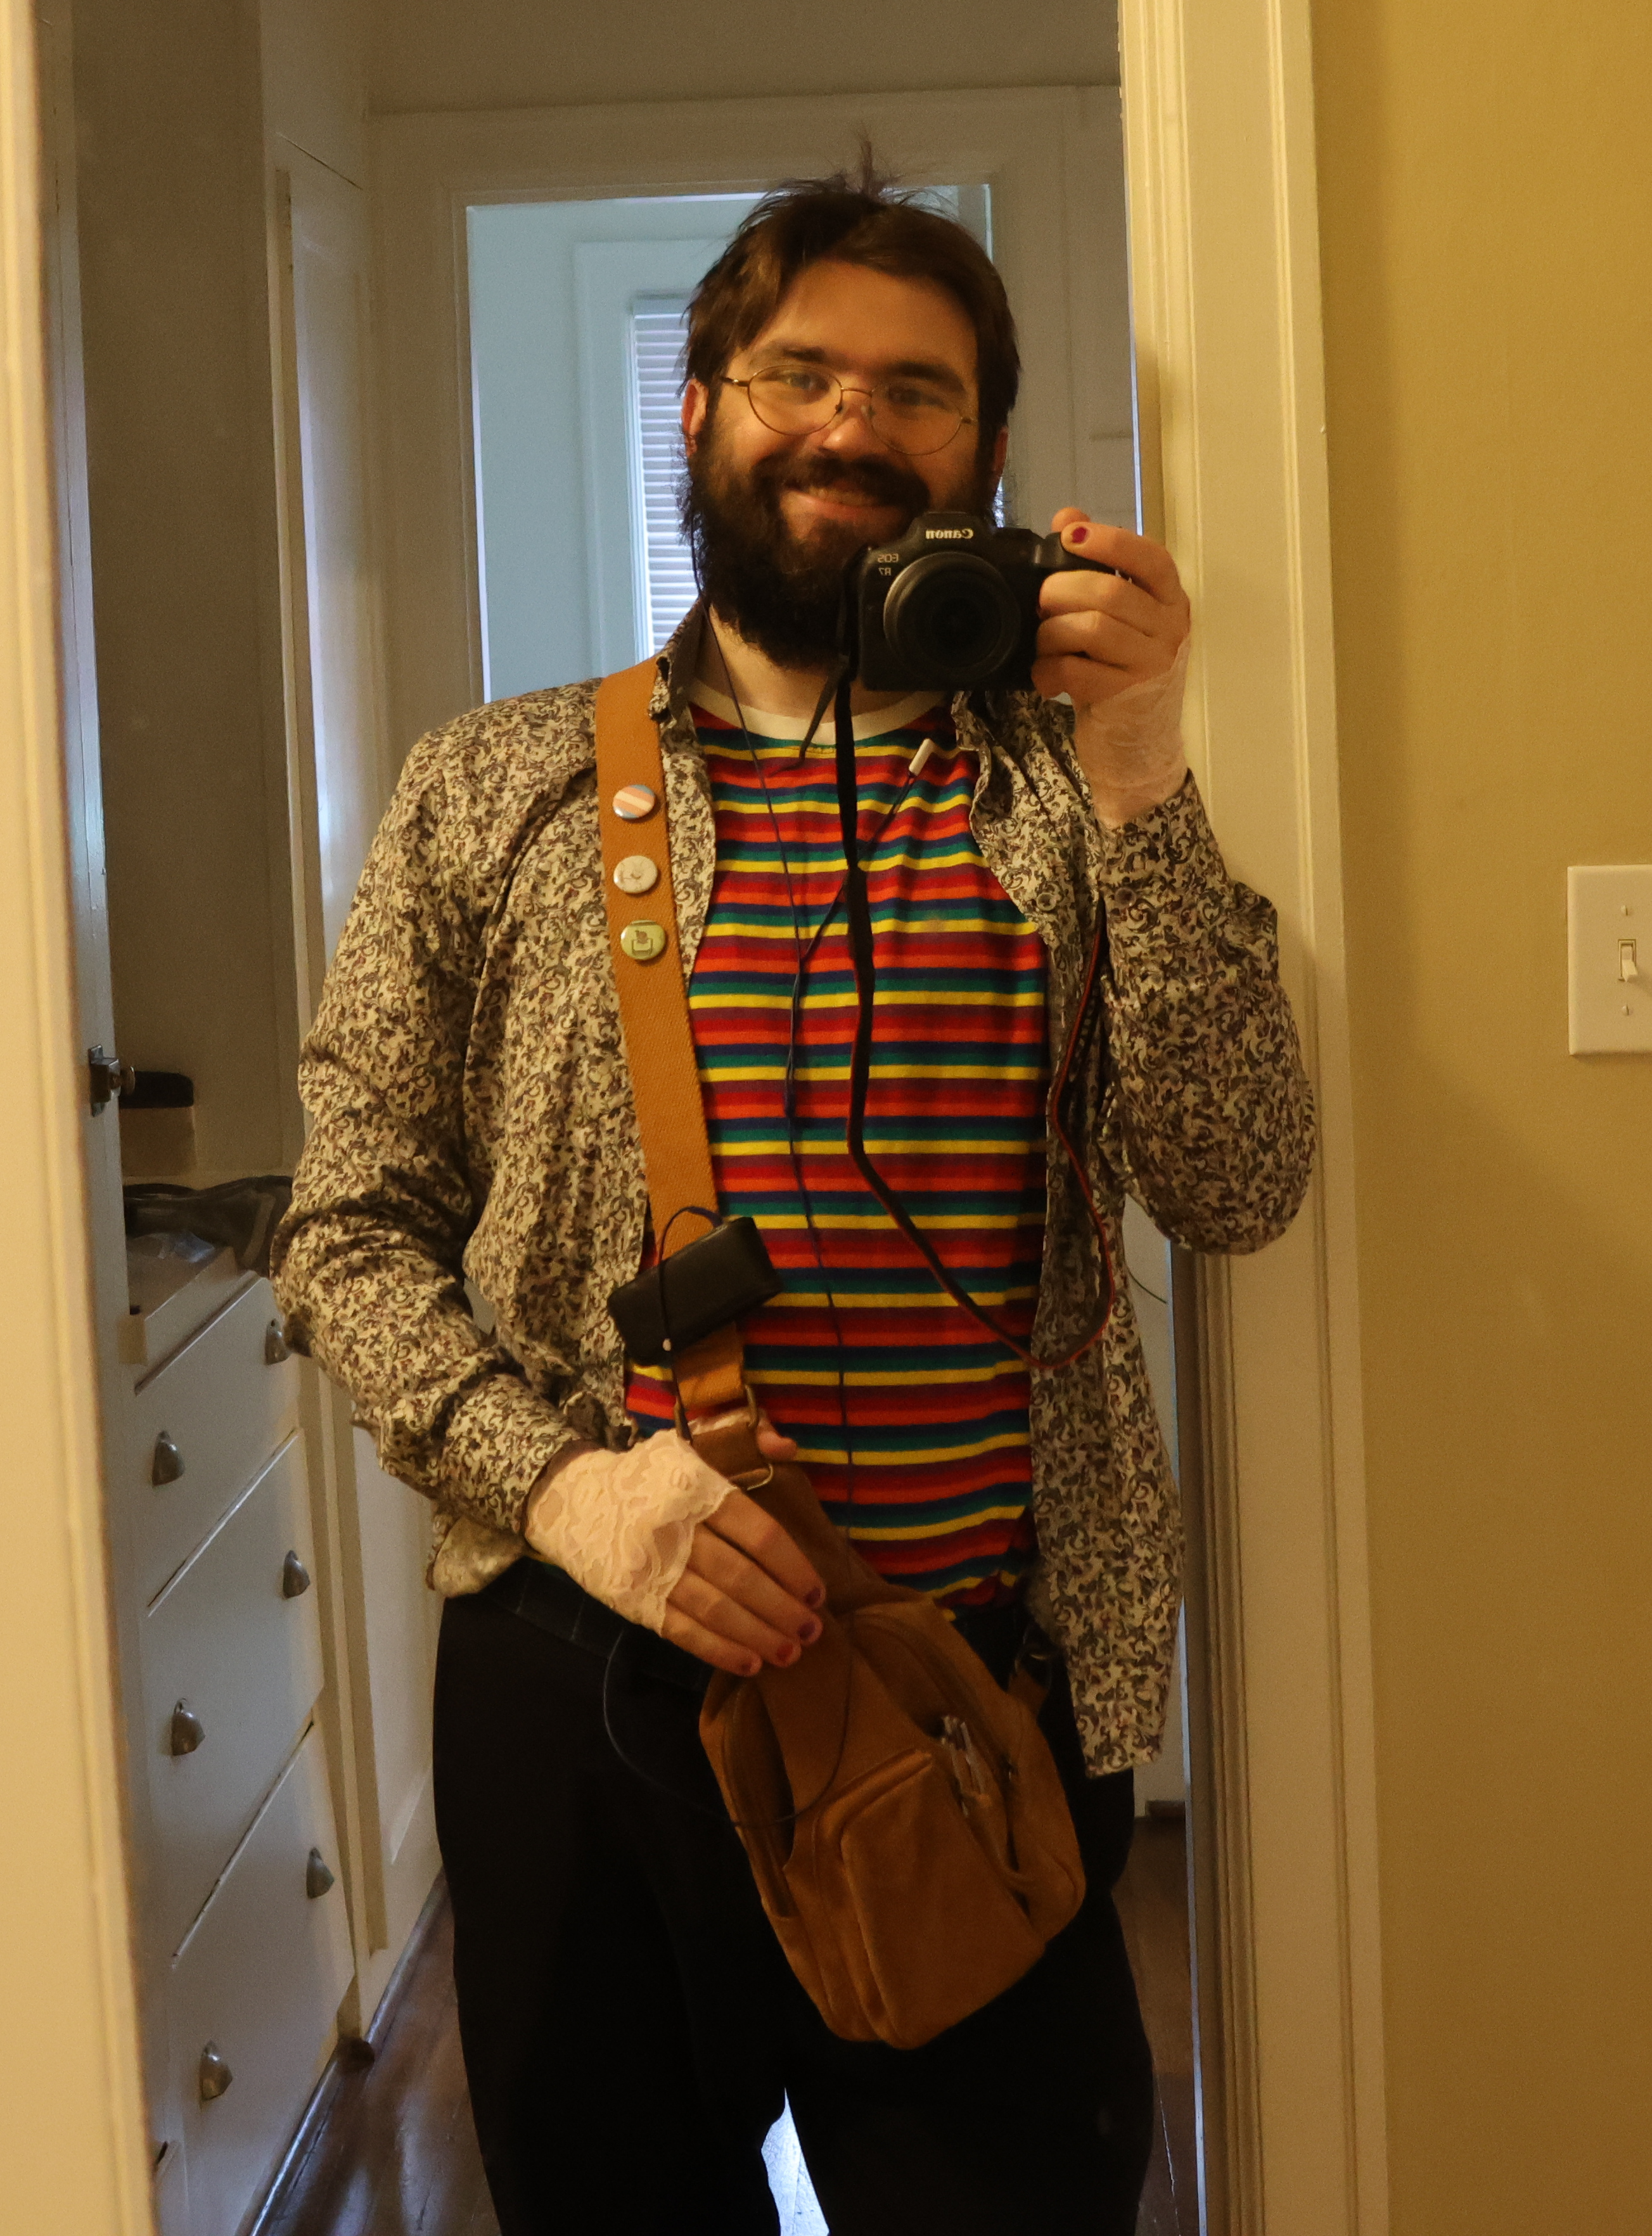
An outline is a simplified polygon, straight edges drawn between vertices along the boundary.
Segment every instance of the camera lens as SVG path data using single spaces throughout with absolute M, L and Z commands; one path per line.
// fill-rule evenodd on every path
M 967 551 L 929 552 L 901 571 L 890 589 L 882 615 L 886 640 L 903 666 L 924 685 L 956 689 L 968 688 L 986 680 L 1009 659 L 1018 641 L 1020 618 L 1016 601 L 1002 573 L 987 561 Z

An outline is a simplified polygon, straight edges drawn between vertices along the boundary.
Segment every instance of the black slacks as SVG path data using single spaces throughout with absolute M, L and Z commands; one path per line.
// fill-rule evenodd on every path
M 444 1615 L 435 1697 L 437 1824 L 455 1914 L 455 1965 L 462 2041 L 478 2136 L 503 2236 L 774 2236 L 779 2225 L 760 2151 L 787 2098 L 832 2236 L 1133 2236 L 1152 2134 L 1153 2076 L 1111 1888 L 1127 1857 L 1133 1818 L 1129 1776 L 1086 1779 L 1063 1683 L 1053 1689 L 1043 1720 L 1073 1805 L 1090 1889 L 1080 1913 L 1024 1978 L 983 2010 L 915 2052 L 832 2036 L 779 1951 L 697 1737 L 698 1697 L 657 1676 L 618 1667 L 609 1680 L 609 1720 L 629 1767 L 605 1727 L 602 1659 L 535 1627 L 486 1593 L 449 1601 Z

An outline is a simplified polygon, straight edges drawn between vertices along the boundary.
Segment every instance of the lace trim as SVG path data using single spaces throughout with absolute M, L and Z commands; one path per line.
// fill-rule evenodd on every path
M 1169 671 L 1129 687 L 1112 698 L 1085 708 L 1075 728 L 1074 747 L 1092 787 L 1103 794 L 1163 796 L 1164 786 L 1185 773 L 1186 761 L 1180 727 L 1189 648 L 1184 641 Z
M 525 1533 L 533 1549 L 566 1570 L 583 1588 L 628 1619 L 661 1632 L 668 1600 L 687 1567 L 694 1529 L 727 1498 L 733 1487 L 674 1432 L 661 1430 L 622 1454 L 589 1449 L 564 1460 L 533 1494 Z

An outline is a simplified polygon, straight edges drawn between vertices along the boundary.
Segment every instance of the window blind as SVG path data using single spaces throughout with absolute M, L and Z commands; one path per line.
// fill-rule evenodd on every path
M 630 339 L 640 516 L 633 524 L 639 575 L 639 616 L 646 638 L 645 653 L 661 648 L 695 598 L 696 591 L 689 553 L 679 520 L 679 487 L 682 467 L 681 419 L 681 359 L 685 343 L 688 298 L 640 297 L 631 311 Z

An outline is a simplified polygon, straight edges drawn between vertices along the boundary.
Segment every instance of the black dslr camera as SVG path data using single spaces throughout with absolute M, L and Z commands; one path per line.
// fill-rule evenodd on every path
M 1116 571 L 1067 550 L 1056 533 L 1042 537 L 964 512 L 932 511 L 918 516 L 898 543 L 866 549 L 850 564 L 846 615 L 854 640 L 849 649 L 859 681 L 872 689 L 1028 690 L 1039 621 L 1038 596 L 1044 578 L 1057 571 Z

